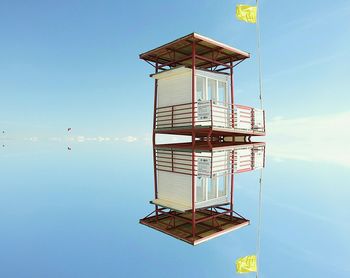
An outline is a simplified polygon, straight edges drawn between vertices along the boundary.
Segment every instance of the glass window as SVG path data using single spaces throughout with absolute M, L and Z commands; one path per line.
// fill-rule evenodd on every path
M 218 197 L 221 197 L 226 195 L 226 176 L 222 175 L 222 176 L 217 177 L 218 193 Z
M 205 100 L 205 78 L 200 76 L 196 76 L 196 95 L 197 101 L 200 101 Z
M 214 176 L 213 178 L 208 180 L 208 200 L 213 199 L 217 197 L 217 186 L 216 179 Z
M 214 102 L 217 98 L 216 94 L 217 86 L 217 81 L 213 79 L 208 78 L 208 100 L 213 100 Z
M 205 195 L 205 178 L 201 177 L 197 177 L 196 188 L 196 202 L 200 202 L 205 201 L 206 196 Z
M 227 100 L 226 93 L 226 82 L 223 82 L 219 81 L 218 84 L 218 97 L 217 101 L 222 105 L 226 104 Z

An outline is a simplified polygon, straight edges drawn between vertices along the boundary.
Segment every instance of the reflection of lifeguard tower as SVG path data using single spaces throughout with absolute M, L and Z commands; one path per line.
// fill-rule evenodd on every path
M 249 224 L 249 220 L 236 213 L 233 208 L 234 174 L 253 170 L 264 167 L 265 151 L 265 143 L 257 143 L 212 143 L 196 141 L 195 146 L 191 143 L 171 144 L 155 146 L 155 161 L 154 165 L 155 173 L 155 198 L 151 202 L 155 207 L 155 211 L 150 215 L 140 220 L 142 224 L 146 225 L 194 245 Z
M 233 68 L 245 59 L 249 58 L 250 54 L 197 34 L 193 33 L 140 55 L 140 58 L 154 66 L 155 72 L 152 76 L 155 80 L 153 135 L 153 142 L 155 142 L 155 133 L 187 135 L 191 135 L 192 139 L 202 137 L 244 136 L 245 137 L 265 135 L 265 116 L 263 110 L 235 104 L 234 97 Z

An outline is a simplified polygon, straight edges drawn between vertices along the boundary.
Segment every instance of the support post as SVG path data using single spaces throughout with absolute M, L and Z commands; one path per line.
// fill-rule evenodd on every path
M 230 214 L 232 220 L 233 214 L 233 198 L 234 182 L 234 150 L 232 150 L 231 165 L 231 185 L 230 192 L 231 190 L 230 199 Z
M 195 41 L 193 38 L 192 47 L 192 131 L 194 131 L 195 123 L 195 99 L 196 83 L 195 76 L 196 64 L 195 66 L 196 60 L 196 51 L 195 46 L 196 48 Z
M 153 153 L 154 173 L 154 186 L 155 198 L 156 200 L 158 196 L 157 191 L 157 178 L 156 159 L 156 152 L 155 147 L 156 141 L 156 122 L 157 102 L 157 93 L 158 81 L 159 80 L 155 79 L 154 99 L 154 107 L 153 126 L 153 134 L 152 139 L 153 149 Z M 158 205 L 155 205 L 156 219 L 157 222 L 158 220 Z M 155 73 L 158 73 L 158 62 L 156 62 L 155 71 Z
M 195 140 L 194 133 L 192 133 L 192 173 L 192 234 L 193 240 L 195 240 L 196 230 L 196 222 L 195 213 L 196 215 L 195 202 L 196 191 L 195 184 L 195 155 L 194 142 Z
M 234 87 L 233 70 L 233 65 L 231 60 L 230 63 L 230 85 L 231 101 L 231 110 L 232 124 L 232 128 L 234 128 Z
M 156 123 L 157 105 L 157 97 L 158 81 L 159 80 L 155 79 L 154 98 L 154 107 L 153 124 L 153 131 L 152 142 L 154 147 L 155 145 L 155 141 L 156 133 L 155 135 L 156 127 Z M 159 70 L 158 63 L 159 62 L 156 62 L 155 69 L 155 74 L 158 73 L 158 68 Z
M 212 99 L 210 99 L 210 110 L 211 124 L 211 131 L 213 128 L 213 106 Z M 207 85 L 207 82 L 206 83 Z
M 195 240 L 196 228 L 196 221 L 195 216 L 196 212 L 195 207 L 195 198 L 196 194 L 195 181 L 195 168 L 194 170 L 195 164 L 195 116 L 195 102 L 196 82 L 195 78 L 196 62 L 196 43 L 194 38 L 193 37 L 192 48 L 192 234 L 193 240 Z

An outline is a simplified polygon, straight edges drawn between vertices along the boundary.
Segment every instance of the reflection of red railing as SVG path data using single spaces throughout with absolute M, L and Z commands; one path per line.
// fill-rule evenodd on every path
M 233 105 L 228 103 L 210 100 L 211 101 L 200 101 L 194 103 L 194 122 L 196 127 L 211 127 L 232 128 L 242 130 L 264 132 L 265 130 L 265 120 L 264 111 L 250 107 L 241 105 Z M 156 129 L 165 129 L 190 128 L 192 127 L 192 103 L 186 103 L 182 104 L 178 104 L 169 106 L 158 107 L 156 110 Z
M 230 175 L 232 172 L 237 173 L 250 171 L 263 166 L 264 164 L 264 153 L 265 149 L 264 146 L 259 145 L 246 148 L 216 152 L 206 152 L 202 153 L 169 148 L 165 149 L 156 149 L 155 164 L 156 170 L 161 171 L 190 175 L 194 174 L 196 176 L 206 176 L 210 177 L 214 175 L 220 176 L 223 175 Z M 256 161 L 255 156 L 257 152 L 261 152 L 260 161 Z M 194 156 L 194 168 L 192 173 L 192 156 Z

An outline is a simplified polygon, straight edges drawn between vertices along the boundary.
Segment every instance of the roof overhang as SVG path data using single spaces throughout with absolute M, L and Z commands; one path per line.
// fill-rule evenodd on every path
M 171 68 L 181 66 L 192 67 L 192 46 L 195 46 L 196 61 L 195 64 L 196 68 L 209 69 L 220 66 L 224 67 L 232 63 L 239 62 L 250 57 L 249 53 L 232 47 L 196 33 L 192 33 L 163 45 L 147 52 L 140 54 L 140 58 L 148 62 L 158 63 L 159 68 L 167 66 Z

